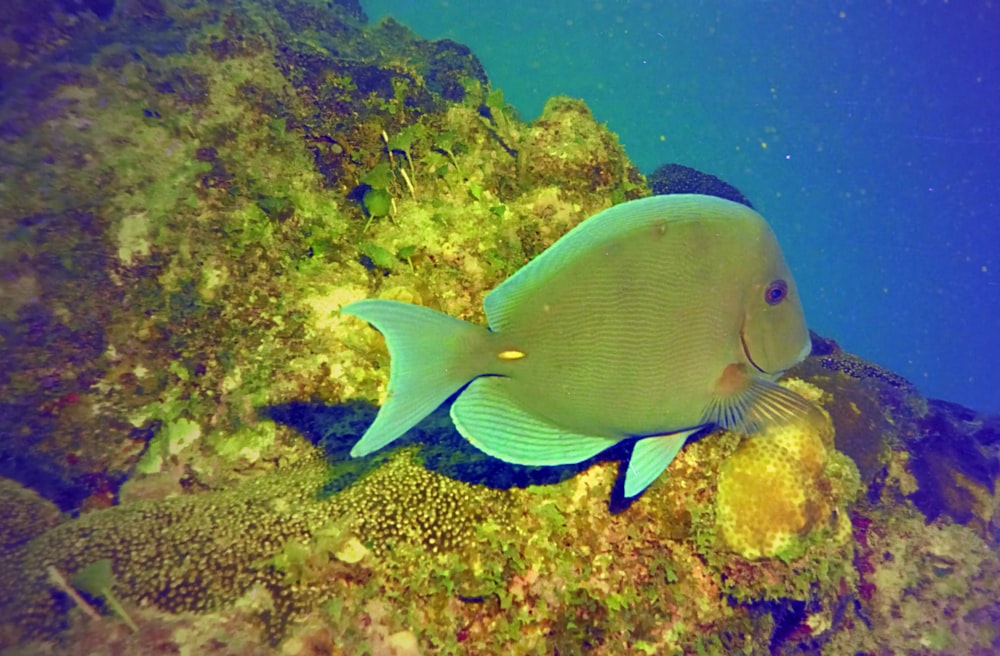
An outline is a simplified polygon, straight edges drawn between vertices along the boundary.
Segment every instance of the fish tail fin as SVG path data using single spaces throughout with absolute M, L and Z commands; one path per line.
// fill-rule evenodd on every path
M 488 331 L 484 328 L 455 318 L 429 308 L 402 302 L 377 299 L 367 299 L 345 305 L 340 312 L 366 320 L 383 334 L 391 359 L 386 398 L 373 423 L 351 450 L 351 457 L 361 457 L 388 445 L 422 420 L 465 384 L 482 373 L 476 353 Z

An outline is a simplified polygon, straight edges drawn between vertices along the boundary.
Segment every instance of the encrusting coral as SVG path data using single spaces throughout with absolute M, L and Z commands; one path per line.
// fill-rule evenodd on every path
M 477 527 L 487 519 L 503 523 L 509 511 L 509 500 L 504 492 L 480 486 L 467 485 L 428 470 L 405 451 L 368 475 L 363 484 L 353 486 L 332 499 L 332 505 L 349 510 L 355 520 L 353 531 L 371 547 L 376 556 L 383 556 L 399 541 L 423 546 L 431 554 L 454 551 L 470 547 Z
M 46 580 L 49 567 L 69 576 L 103 559 L 110 559 L 117 582 L 115 594 L 142 608 L 154 607 L 171 613 L 219 611 L 228 607 L 257 585 L 268 589 L 273 600 L 269 613 L 261 620 L 271 638 L 280 638 L 287 623 L 303 615 L 346 583 L 367 579 L 372 562 L 356 564 L 368 550 L 378 559 L 395 549 L 416 546 L 431 553 L 458 552 L 468 547 L 478 524 L 487 518 L 504 524 L 509 508 L 505 493 L 485 487 L 465 484 L 426 470 L 411 449 L 398 451 L 341 493 L 330 496 L 322 491 L 331 478 L 344 475 L 318 457 L 265 476 L 254 478 L 233 489 L 140 502 L 86 514 L 74 521 L 63 523 L 23 546 L 21 557 L 0 575 L 0 586 L 7 592 L 1 621 L 9 632 L 20 630 L 30 634 L 62 625 L 66 602 L 51 594 Z M 337 539 L 323 543 L 340 555 L 347 542 L 356 540 L 357 559 L 341 555 L 341 566 L 327 571 L 328 577 L 298 575 L 289 580 L 287 551 L 309 545 L 317 534 Z M 0 506 L 5 510 L 14 506 L 9 500 Z M 338 536 L 327 529 L 335 525 Z M 285 561 L 275 557 L 286 552 Z

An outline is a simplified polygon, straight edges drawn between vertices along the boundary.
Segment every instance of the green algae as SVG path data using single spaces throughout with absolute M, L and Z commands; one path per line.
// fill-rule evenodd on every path
M 201 427 L 196 423 L 188 419 L 182 417 L 166 424 L 150 442 L 145 452 L 136 465 L 137 469 L 140 473 L 154 473 L 160 471 L 165 459 L 179 455 L 186 449 L 201 438 Z
M 115 582 L 110 559 L 100 559 L 80 570 L 73 578 L 71 582 L 74 587 L 102 600 L 106 606 L 134 632 L 138 632 L 138 627 L 122 605 L 113 591 Z

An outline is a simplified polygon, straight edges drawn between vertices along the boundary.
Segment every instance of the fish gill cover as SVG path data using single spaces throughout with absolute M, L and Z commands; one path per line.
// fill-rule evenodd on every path
M 369 297 L 405 300 L 482 323 L 482 297 L 586 217 L 650 191 L 616 139 L 578 99 L 552 98 L 540 118 L 525 124 L 489 83 L 473 52 L 453 41 L 426 42 L 393 20 L 369 25 L 357 3 L 143 2 L 16 3 L 1 29 L 0 183 L 2 371 L 0 537 L 0 646 L 21 653 L 74 650 L 95 653 L 509 653 L 732 652 L 987 652 L 996 647 L 996 535 L 997 421 L 960 407 L 925 400 L 905 381 L 814 335 L 812 354 L 781 383 L 824 407 L 824 420 L 789 432 L 749 438 L 720 430 L 690 444 L 637 501 L 609 513 L 607 491 L 620 485 L 621 448 L 571 467 L 516 466 L 491 459 L 465 443 L 439 411 L 383 452 L 352 460 L 348 451 L 374 418 L 390 365 L 379 334 L 338 313 L 343 304 Z M 777 484 L 762 491 L 757 472 L 767 472 Z M 96 589 L 79 575 L 104 571 Z

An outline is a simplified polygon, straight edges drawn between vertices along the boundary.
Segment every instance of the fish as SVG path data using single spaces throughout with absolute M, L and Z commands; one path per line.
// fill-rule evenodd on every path
M 454 395 L 449 414 L 458 432 L 479 450 L 510 464 L 556 466 L 580 463 L 626 440 L 634 440 L 622 491 L 627 500 L 641 494 L 668 466 L 691 436 L 713 426 L 751 434 L 767 426 L 809 416 L 812 403 L 776 383 L 777 377 L 810 354 L 810 337 L 796 285 L 773 231 L 762 216 L 747 206 L 705 194 L 657 195 L 618 204 L 585 219 L 484 297 L 485 327 L 418 305 L 383 299 L 363 299 L 343 306 L 340 313 L 363 319 L 383 334 L 391 360 L 386 396 L 374 420 L 349 453 L 360 458 L 389 445 Z

